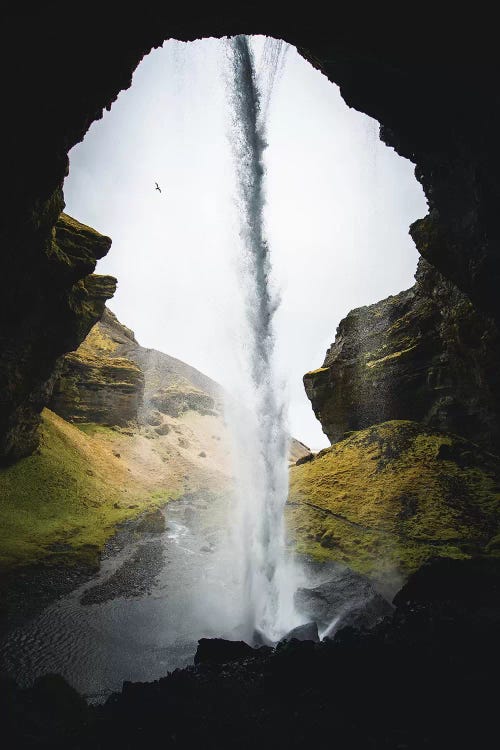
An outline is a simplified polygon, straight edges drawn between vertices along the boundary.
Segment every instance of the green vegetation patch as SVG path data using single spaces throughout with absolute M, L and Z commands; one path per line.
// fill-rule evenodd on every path
M 426 560 L 435 556 L 465 558 L 479 553 L 500 554 L 497 541 L 500 530 L 500 463 L 498 458 L 459 437 L 437 433 L 410 421 L 392 421 L 350 434 L 346 439 L 319 453 L 314 460 L 291 469 L 287 518 L 291 537 L 300 552 L 317 558 L 341 561 L 363 573 L 377 575 L 390 570 L 406 575 L 415 570 Z
M 48 410 L 44 410 L 41 428 L 41 443 L 38 452 L 10 467 L 0 469 L 0 566 L 25 565 L 42 561 L 55 562 L 97 564 L 104 543 L 113 534 L 118 523 L 140 514 L 147 509 L 162 506 L 167 500 L 178 496 L 179 491 L 147 492 L 133 480 L 125 465 L 114 457 L 107 441 L 102 439 L 111 430 L 102 426 L 84 427 L 86 434 Z

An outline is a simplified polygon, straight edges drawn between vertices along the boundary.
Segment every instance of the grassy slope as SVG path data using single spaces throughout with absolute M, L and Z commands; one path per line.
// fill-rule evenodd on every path
M 432 556 L 466 557 L 486 551 L 497 555 L 500 518 L 500 465 L 498 459 L 460 438 L 435 433 L 411 422 L 392 421 L 360 431 L 320 453 L 314 460 L 291 469 L 290 500 L 287 511 L 289 529 L 299 551 L 320 559 L 334 559 L 348 564 L 361 572 L 380 575 L 391 569 L 406 575 Z
M 45 410 L 41 429 L 42 437 L 40 451 L 8 468 L 0 469 L 0 566 L 32 563 L 44 559 L 97 563 L 99 551 L 118 523 L 141 512 L 147 508 L 154 507 L 179 494 L 182 488 L 175 480 L 171 485 L 155 486 L 154 479 L 147 487 L 135 478 L 126 465 L 114 455 L 107 433 L 114 433 L 106 428 L 100 428 L 88 436 L 50 411 Z

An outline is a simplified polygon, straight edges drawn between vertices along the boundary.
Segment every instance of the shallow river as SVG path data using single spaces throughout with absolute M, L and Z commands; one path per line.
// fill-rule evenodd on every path
M 29 685 L 37 676 L 50 672 L 60 673 L 79 691 L 94 701 L 103 700 L 109 693 L 121 689 L 123 680 L 148 681 L 164 676 L 170 670 L 192 663 L 198 638 L 219 635 L 216 622 L 210 621 L 231 597 L 217 572 L 218 558 L 214 553 L 220 533 L 208 524 L 210 508 L 205 501 L 194 499 L 173 502 L 165 509 L 166 531 L 160 534 L 139 534 L 122 549 L 107 556 L 98 575 L 49 607 L 30 623 L 12 632 L 0 646 L 1 666 L 22 685 Z

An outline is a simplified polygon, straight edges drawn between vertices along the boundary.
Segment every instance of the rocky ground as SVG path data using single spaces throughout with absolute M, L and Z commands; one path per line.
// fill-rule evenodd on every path
M 18 748 L 129 748 L 154 746 L 191 748 L 200 745 L 209 748 L 304 747 L 308 746 L 405 750 L 492 747 L 496 736 L 495 692 L 490 688 L 497 680 L 499 662 L 496 644 L 500 617 L 499 602 L 500 569 L 497 561 L 477 559 L 470 561 L 441 560 L 423 567 L 395 597 L 395 614 L 367 632 L 344 627 L 333 639 L 320 643 L 291 641 L 272 649 L 262 648 L 250 654 L 247 647 L 222 642 L 209 650 L 210 659 L 200 658 L 198 665 L 175 672 L 154 683 L 125 684 L 122 692 L 111 697 L 104 706 L 92 708 L 58 676 L 44 676 L 29 690 L 20 690 L 11 682 L 4 683 L 2 693 L 4 713 L 3 734 Z

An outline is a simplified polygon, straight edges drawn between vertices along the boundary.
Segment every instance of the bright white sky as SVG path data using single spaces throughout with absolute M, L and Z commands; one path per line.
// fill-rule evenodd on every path
M 110 254 L 98 264 L 97 272 L 116 275 L 120 286 L 110 306 L 124 324 L 132 328 L 142 346 L 159 349 L 192 365 L 230 389 L 238 373 L 238 362 L 232 354 L 238 332 L 234 314 L 241 291 L 236 280 L 234 185 L 224 74 L 224 41 L 209 39 L 192 43 L 168 42 L 145 59 L 134 75 L 133 84 L 72 151 L 70 177 L 65 181 L 66 212 L 113 238 Z M 302 374 L 321 365 L 339 322 L 352 308 L 374 302 L 411 286 L 418 256 L 408 232 L 409 223 L 426 214 L 426 201 L 413 173 L 413 165 L 378 141 L 378 123 L 346 106 L 335 86 L 290 48 L 281 78 L 275 86 L 269 115 L 267 161 L 267 229 L 273 261 L 274 281 L 283 299 L 275 320 L 278 370 L 289 386 L 291 433 L 315 450 L 328 445 L 303 390 Z M 154 190 L 156 180 L 163 193 Z

